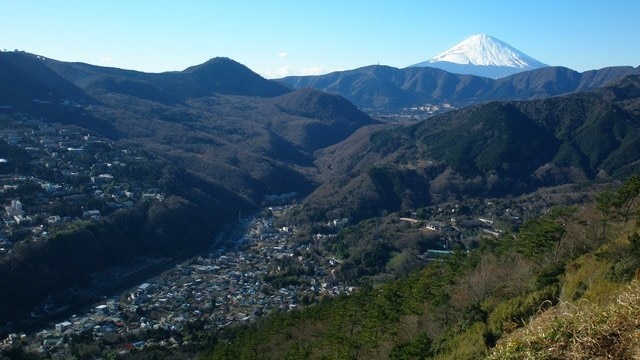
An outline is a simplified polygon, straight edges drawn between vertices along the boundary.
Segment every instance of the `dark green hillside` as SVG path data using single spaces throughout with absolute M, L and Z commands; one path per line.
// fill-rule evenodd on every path
M 434 117 L 405 128 L 385 129 L 360 135 L 351 142 L 346 142 L 321 151 L 318 163 L 328 180 L 305 201 L 305 206 L 316 218 L 324 213 L 326 220 L 339 214 L 341 209 L 346 209 L 340 216 L 359 213 L 350 206 L 341 207 L 336 204 L 371 204 L 367 211 L 374 214 L 384 210 L 401 210 L 402 194 L 389 198 L 365 180 L 371 167 L 384 167 L 413 169 L 415 178 L 411 183 L 425 184 L 422 189 L 430 195 L 421 199 L 434 202 L 471 196 L 492 196 L 515 195 L 533 191 L 540 187 L 583 182 L 609 178 L 623 178 L 638 171 L 640 159 L 640 118 L 634 110 L 637 102 L 637 78 L 629 78 L 602 90 L 576 95 L 522 102 L 492 103 L 472 107 Z M 387 207 L 381 202 L 370 199 L 385 199 Z M 337 164 L 331 159 L 340 159 Z
M 579 349 L 593 357 L 615 354 L 631 354 L 637 347 L 637 341 L 616 341 L 616 339 L 632 339 L 636 328 L 624 320 L 625 311 L 632 309 L 637 314 L 637 294 L 609 319 L 606 313 L 587 311 L 589 317 L 601 319 L 596 323 L 585 323 L 581 329 L 570 323 L 582 317 L 562 316 L 577 306 L 618 305 L 614 295 L 617 290 L 631 289 L 636 294 L 638 285 L 627 286 L 640 265 L 637 242 L 638 193 L 637 178 L 632 178 L 614 191 L 597 196 L 597 201 L 579 211 L 576 207 L 561 207 L 525 223 L 518 232 L 487 241 L 478 249 L 468 253 L 458 252 L 441 261 L 432 262 L 410 275 L 377 287 L 364 287 L 355 293 L 285 314 L 276 312 L 254 324 L 216 332 L 217 339 L 203 359 L 300 359 L 319 358 L 386 359 L 438 359 L 527 358 L 527 354 L 536 353 L 535 358 L 566 358 L 575 353 L 568 349 Z M 394 231 L 397 238 L 414 236 L 410 228 L 391 223 L 384 225 Z M 527 325 L 536 317 L 547 323 L 544 335 Z M 360 257 L 362 262 L 376 264 L 376 252 L 374 247 Z M 595 346 L 579 341 L 586 338 L 604 339 Z M 625 204 L 631 204 L 633 217 L 625 221 L 622 215 L 628 212 Z M 602 221 L 607 221 L 608 228 L 602 237 Z M 494 351 L 514 356 L 509 357 L 490 355 Z M 529 331 L 539 334 L 534 338 L 525 337 Z M 613 202 L 604 201 L 605 196 L 612 196 Z M 379 246 L 387 246 L 393 241 L 385 241 Z M 517 346 L 508 346 L 513 340 Z
M 346 176 L 339 176 L 329 180 L 318 187 L 309 200 L 305 200 L 305 207 L 293 216 L 298 224 L 305 224 L 309 222 L 321 222 L 332 219 L 346 217 L 355 222 L 365 219 L 375 217 L 385 212 L 411 209 L 428 205 L 431 201 L 429 189 L 429 169 L 412 169 L 388 165 L 371 168 L 365 172 L 353 178 Z
M 67 288 L 91 286 L 91 274 L 117 265 L 130 264 L 140 256 L 171 257 L 179 258 L 200 249 L 206 243 L 204 235 L 216 230 L 221 225 L 205 221 L 206 212 L 181 198 L 176 197 L 159 204 L 145 204 L 130 210 L 119 213 L 112 218 L 97 224 L 88 222 L 75 224 L 57 233 L 48 240 L 38 242 L 26 241 L 16 244 L 11 255 L 3 258 L 0 262 L 0 277 L 2 282 L 0 318 L 4 321 L 9 320 L 17 320 L 49 295 L 56 294 Z M 186 220 L 184 216 L 194 220 L 200 217 L 198 224 L 178 231 L 179 224 Z M 74 305 L 86 299 L 69 297 L 70 305 Z
M 571 101 L 563 101 L 563 98 L 546 99 L 529 103 L 522 103 L 521 109 L 529 116 L 536 118 L 547 128 L 554 129 L 556 137 L 563 141 L 563 148 L 558 153 L 553 162 L 562 166 L 568 166 L 580 169 L 590 176 L 594 176 L 603 170 L 605 175 L 621 177 L 628 176 L 638 169 L 634 155 L 638 152 L 638 117 L 640 113 L 636 109 L 640 93 L 640 83 L 637 76 L 630 76 L 591 93 L 577 94 L 570 97 Z
M 449 164 L 458 172 L 467 178 L 479 175 L 487 176 L 492 171 L 499 176 L 520 177 L 526 177 L 539 167 L 548 162 L 557 151 L 559 141 L 543 127 L 520 112 L 513 104 L 503 103 L 491 103 L 477 109 L 464 123 L 445 132 L 425 137 L 421 140 L 436 160 Z
M 609 85 L 594 91 L 599 96 L 609 101 L 617 102 L 622 107 L 626 110 L 636 115 L 640 115 L 640 76 L 627 76 L 613 82 Z
M 547 162 L 560 167 L 574 168 L 592 178 L 602 170 L 612 176 L 617 176 L 620 168 L 633 162 L 628 156 L 637 152 L 630 149 L 636 149 L 638 136 L 637 131 L 638 118 L 628 113 L 616 104 L 598 99 L 576 97 L 558 98 L 508 104 L 490 104 L 480 107 L 477 111 L 464 113 L 464 123 L 442 133 L 427 136 L 422 140 L 428 143 L 433 142 L 433 154 L 436 159 L 444 160 L 465 176 L 471 176 L 478 173 L 485 174 L 493 170 L 500 174 L 512 177 L 526 177 Z M 620 156 L 627 157 L 623 161 Z

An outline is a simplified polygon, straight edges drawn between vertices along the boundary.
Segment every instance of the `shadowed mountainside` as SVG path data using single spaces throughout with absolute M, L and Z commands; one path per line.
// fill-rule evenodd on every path
M 295 91 L 277 82 L 264 79 L 241 64 L 227 58 L 215 58 L 180 72 L 148 73 L 52 60 L 21 52 L 5 52 L 0 55 L 0 65 L 11 67 L 14 80 L 0 84 L 0 92 L 14 94 L 6 99 L 6 106 L 24 105 L 22 109 L 31 112 L 37 110 L 46 117 L 57 114 L 54 119 L 77 125 L 111 139 L 141 146 L 178 166 L 193 172 L 207 181 L 213 181 L 253 202 L 259 202 L 265 194 L 297 192 L 302 193 L 310 191 L 313 185 L 313 151 L 342 141 L 360 127 L 377 123 L 341 97 L 308 89 Z M 61 106 L 63 100 L 73 100 L 73 106 Z M 35 96 L 42 96 L 43 103 L 34 103 Z
M 243 65 L 227 58 L 213 58 L 202 64 L 190 67 L 182 71 L 178 71 L 158 73 L 149 73 L 113 68 L 102 67 L 81 63 L 70 63 L 47 59 L 45 64 L 63 77 L 92 95 L 99 96 L 108 93 L 118 93 L 167 104 L 173 104 L 188 99 L 216 94 L 268 97 L 281 95 L 291 91 L 289 87 L 263 78 Z

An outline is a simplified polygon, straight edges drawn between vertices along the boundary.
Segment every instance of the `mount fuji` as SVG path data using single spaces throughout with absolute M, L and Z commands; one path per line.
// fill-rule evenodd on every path
M 508 44 L 494 37 L 483 34 L 476 34 L 464 40 L 448 50 L 429 60 L 410 66 L 414 67 L 431 67 L 441 69 L 452 73 L 469 74 L 497 79 L 525 71 L 549 66 L 514 48 Z

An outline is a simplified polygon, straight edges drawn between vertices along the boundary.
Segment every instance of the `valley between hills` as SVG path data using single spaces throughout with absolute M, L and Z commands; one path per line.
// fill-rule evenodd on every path
M 451 73 L 428 67 L 399 69 L 375 66 L 318 76 L 266 80 L 230 58 L 216 58 L 178 72 L 148 73 L 65 62 L 21 52 L 1 52 L 0 57 L 0 198 L 3 204 L 0 259 L 0 358 L 209 358 L 213 359 L 296 358 L 523 358 L 564 358 L 576 352 L 587 357 L 610 356 L 630 359 L 640 348 L 633 335 L 638 326 L 610 316 L 615 332 L 591 333 L 599 347 L 579 345 L 581 319 L 564 317 L 567 309 L 585 300 L 595 317 L 618 312 L 613 300 L 636 301 L 635 277 L 640 264 L 638 249 L 638 209 L 640 158 L 640 77 L 638 68 L 618 67 L 579 73 L 562 67 L 543 67 L 497 79 Z M 563 325 L 552 340 L 531 327 Z M 550 342 L 559 346 L 545 353 Z

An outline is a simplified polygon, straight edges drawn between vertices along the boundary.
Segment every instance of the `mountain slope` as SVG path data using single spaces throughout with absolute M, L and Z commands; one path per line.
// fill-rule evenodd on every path
M 243 65 L 227 58 L 214 58 L 202 64 L 190 67 L 180 72 L 146 73 L 136 71 L 102 67 L 80 63 L 69 63 L 46 59 L 46 64 L 53 70 L 90 94 L 101 95 L 107 93 L 119 93 L 168 104 L 174 104 L 188 99 L 216 94 L 268 97 L 279 96 L 292 90 L 278 83 L 264 79 Z
M 413 68 L 401 69 L 385 66 L 375 65 L 347 71 L 335 72 L 330 74 L 317 76 L 294 76 L 280 79 L 285 83 L 295 88 L 309 87 L 338 94 L 349 100 L 361 108 L 376 109 L 395 109 L 431 101 L 443 102 L 448 101 L 454 102 L 458 99 L 472 98 L 487 91 L 491 88 L 489 80 L 468 75 L 455 75 L 442 70 L 430 68 Z
M 184 91 L 188 97 L 195 97 L 209 95 L 213 93 L 232 95 L 254 96 L 261 97 L 269 97 L 281 95 L 292 90 L 280 84 L 263 78 L 245 66 L 228 58 L 214 58 L 202 64 L 190 67 L 174 75 L 188 76 L 189 80 L 193 83 L 195 89 L 190 91 Z
M 546 65 L 514 48 L 508 44 L 494 37 L 483 34 L 477 34 L 466 39 L 444 52 L 429 60 L 413 65 L 413 67 L 432 67 L 441 69 L 452 73 L 465 74 L 494 78 L 499 78 L 515 74 L 519 72 L 545 67 Z
M 51 120 L 67 121 L 111 139 L 143 147 L 172 163 L 255 203 L 259 202 L 265 194 L 297 192 L 304 193 L 312 190 L 313 151 L 339 142 L 359 128 L 377 122 L 340 97 L 313 90 L 295 91 L 280 83 L 264 79 L 243 65 L 227 58 L 215 58 L 180 72 L 148 73 L 52 60 L 29 53 L 0 53 L 0 64 L 8 69 L 2 75 L 16 79 L 1 83 L 7 93 L 24 103 L 26 112 L 34 111 L 40 105 L 32 103 L 36 95 L 59 94 L 58 98 L 70 98 L 85 102 L 77 107 L 45 106 L 40 114 Z
M 549 358 L 602 358 L 633 359 L 640 351 L 640 342 L 637 336 L 637 329 L 640 325 L 637 320 L 640 316 L 640 285 L 636 281 L 617 290 L 616 300 L 601 304 L 585 301 L 577 303 L 564 303 L 533 318 L 526 327 L 506 336 L 489 354 L 488 359 Z
M 283 112 L 290 115 L 307 119 L 307 123 L 302 126 L 300 120 L 297 125 L 280 117 L 271 121 L 270 129 L 282 135 L 311 152 L 334 144 L 345 139 L 360 127 L 377 123 L 356 108 L 353 104 L 341 97 L 316 90 L 306 88 L 274 98 L 270 103 Z
M 505 174 L 516 177 L 526 177 L 543 164 L 549 161 L 557 149 L 558 141 L 553 135 L 530 117 L 525 116 L 516 106 L 508 103 L 490 103 L 477 109 L 460 125 L 441 133 L 426 136 L 419 140 L 428 146 L 434 158 L 449 164 L 458 171 L 468 176 L 473 176 L 477 174 L 487 174 L 493 171 L 500 175 Z
M 496 238 L 483 238 L 480 248 L 467 252 L 459 251 L 437 261 L 428 262 L 413 273 L 377 286 L 364 286 L 352 294 L 325 301 L 298 311 L 275 313 L 254 324 L 224 329 L 204 359 L 256 358 L 256 349 L 264 359 L 299 358 L 312 359 L 335 358 L 371 359 L 551 359 L 634 358 L 639 347 L 637 332 L 640 301 L 637 281 L 632 281 L 640 264 L 638 215 L 639 177 L 633 177 L 615 191 L 615 197 L 632 190 L 632 195 L 625 197 L 632 202 L 629 222 L 620 219 L 621 202 L 608 209 L 614 215 L 606 219 L 610 225 L 606 237 L 595 235 L 601 230 L 602 204 L 589 202 L 578 207 L 559 207 L 526 222 L 516 231 Z M 410 237 L 416 226 L 401 227 L 399 218 L 390 216 L 369 222 L 377 234 L 385 234 L 386 227 L 393 228 L 393 238 Z M 388 239 L 376 237 L 371 246 L 387 243 Z M 337 237 L 353 231 L 350 227 Z M 337 272 L 348 270 L 344 265 Z M 372 255 L 364 253 L 363 260 Z
M 61 198 L 69 192 L 78 197 L 72 204 L 80 209 L 97 206 L 102 212 L 101 220 L 70 222 L 32 243 L 30 230 L 16 241 L 8 255 L 3 249 L 0 267 L 0 327 L 4 332 L 12 327 L 6 321 L 15 319 L 17 328 L 30 321 L 29 312 L 49 294 L 55 296 L 66 289 L 89 285 L 91 274 L 116 266 L 138 262 L 147 257 L 160 257 L 175 260 L 189 256 L 212 244 L 214 238 L 221 240 L 223 226 L 235 221 L 238 215 L 253 211 L 271 195 L 309 193 L 315 186 L 314 151 L 342 140 L 361 127 L 378 123 L 341 97 L 310 89 L 294 91 L 278 83 L 263 79 L 243 66 L 228 59 L 216 59 L 181 72 L 154 74 L 60 62 L 25 53 L 0 53 L 0 117 L 4 126 L 29 129 L 56 128 L 50 136 L 55 145 L 32 159 L 26 150 L 20 149 L 26 164 L 35 163 L 19 173 L 29 179 L 24 191 L 4 194 L 8 200 L 40 197 L 38 181 L 54 181 L 65 188 Z M 88 171 L 77 177 L 63 175 L 56 165 L 58 161 L 66 163 L 64 169 L 101 169 L 117 179 L 107 185 L 142 193 L 148 189 L 162 193 L 161 201 L 140 201 L 130 208 L 113 209 L 106 203 L 112 197 L 96 199 L 98 185 L 89 179 Z M 102 153 L 82 152 L 73 168 L 58 152 L 65 152 L 68 146 L 63 131 L 70 131 L 84 139 L 79 144 L 113 149 L 117 163 L 107 163 Z M 76 291 L 69 291 L 65 303 L 73 307 L 83 303 Z M 48 160 L 50 150 L 54 166 L 45 166 L 39 161 Z M 122 175 L 130 173 L 146 180 L 138 182 Z M 131 278 L 114 279 L 112 287 Z M 60 130 L 59 123 L 75 125 Z M 121 158 L 121 153 L 142 155 Z M 161 271 L 160 266 L 147 271 Z
M 381 211 L 393 211 L 431 204 L 466 196 L 494 197 L 520 194 L 532 191 L 540 187 L 610 178 L 622 178 L 640 171 L 640 115 L 626 108 L 633 104 L 636 111 L 640 86 L 638 75 L 599 90 L 562 97 L 519 102 L 494 102 L 436 116 L 408 127 L 356 133 L 352 139 L 322 150 L 316 164 L 327 180 L 304 201 L 308 219 L 319 221 L 348 215 L 355 221 L 373 216 Z M 375 186 L 375 176 L 382 173 L 402 183 L 410 191 L 396 193 L 393 199 L 378 203 L 371 201 L 384 193 Z M 417 191 L 409 185 L 416 183 L 427 192 Z M 609 98 L 610 94 L 618 94 L 614 101 Z
M 44 65 L 45 58 L 19 52 L 0 52 L 0 101 L 5 105 L 27 107 L 34 104 L 34 99 L 56 103 L 66 100 L 89 103 L 96 102 L 82 90 Z
M 431 104 L 439 105 L 449 104 L 456 108 L 496 100 L 525 100 L 559 95 L 579 91 L 584 91 L 602 86 L 609 82 L 627 75 L 640 74 L 640 67 L 613 67 L 579 73 L 567 68 L 559 67 L 546 67 L 520 73 L 495 80 L 479 76 L 453 74 L 443 70 L 426 67 L 414 67 L 399 69 L 386 66 L 369 66 L 361 68 L 316 76 L 291 76 L 279 80 L 295 88 L 311 87 L 341 95 L 361 108 L 373 111 L 391 111 Z

